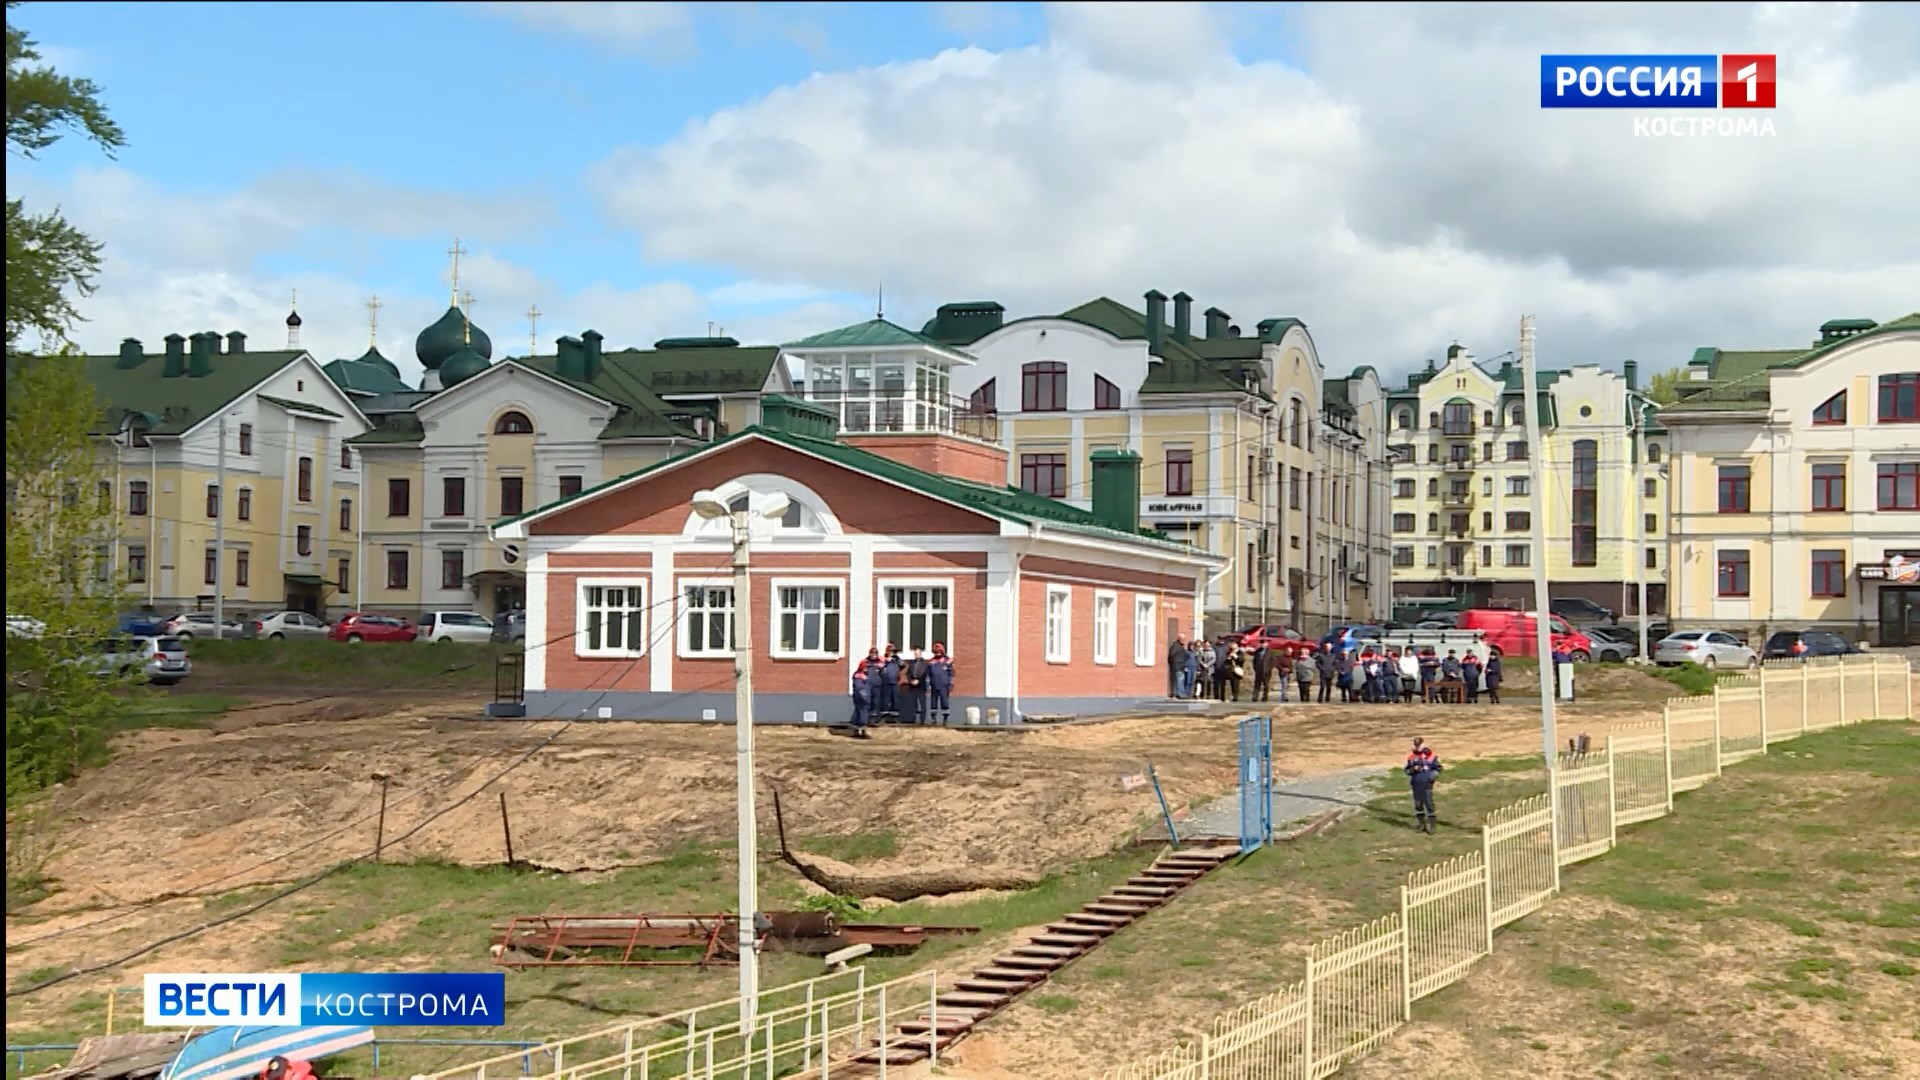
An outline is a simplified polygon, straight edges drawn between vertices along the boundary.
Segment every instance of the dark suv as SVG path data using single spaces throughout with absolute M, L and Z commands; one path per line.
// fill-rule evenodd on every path
M 1550 600 L 1550 609 L 1552 613 L 1560 616 L 1570 624 L 1579 627 L 1598 624 L 1618 624 L 1618 614 L 1591 600 L 1580 597 L 1555 597 Z
M 1769 636 L 1761 651 L 1762 659 L 1796 659 L 1808 657 L 1860 654 L 1862 650 L 1836 632 L 1816 630 L 1799 631 L 1778 631 Z M 1804 647 L 1796 649 L 1797 644 Z

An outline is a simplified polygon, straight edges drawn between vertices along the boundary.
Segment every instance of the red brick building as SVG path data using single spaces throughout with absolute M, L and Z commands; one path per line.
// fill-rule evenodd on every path
M 761 425 L 494 526 L 495 539 L 520 547 L 528 575 L 526 702 L 530 717 L 731 720 L 734 712 L 731 619 L 752 618 L 757 721 L 841 724 L 849 716 L 849 672 L 869 648 L 894 642 L 905 651 L 942 642 L 956 661 L 952 722 L 962 723 L 967 706 L 998 710 L 1005 723 L 1034 714 L 1091 714 L 1121 710 L 1167 693 L 1165 650 L 1173 634 L 1193 632 L 1196 596 L 1220 565 L 1219 558 L 1138 528 L 1139 459 L 1126 451 L 1096 453 L 1091 511 L 984 480 L 1005 475 L 1004 457 L 967 476 L 924 471 L 909 461 L 967 460 L 1002 451 L 981 439 L 941 450 L 924 431 L 900 439 L 897 456 L 883 434 L 854 445 L 835 436 L 837 417 L 808 403 L 768 397 Z M 736 506 L 785 494 L 790 507 L 780 520 L 755 517 L 750 601 L 743 612 L 732 591 L 730 524 L 695 515 L 690 498 L 711 489 Z

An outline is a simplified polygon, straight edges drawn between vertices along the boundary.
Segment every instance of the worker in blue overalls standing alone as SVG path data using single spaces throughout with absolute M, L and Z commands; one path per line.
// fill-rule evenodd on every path
M 855 666 L 851 678 L 852 715 L 851 719 L 852 737 L 860 739 L 870 738 L 867 728 L 871 711 L 871 695 L 870 674 L 878 669 L 870 668 L 871 659 L 863 659 Z
M 953 662 L 940 641 L 932 644 L 932 654 L 927 675 L 928 697 L 928 712 L 932 723 L 943 726 L 948 725 L 950 713 L 950 696 L 955 674 Z

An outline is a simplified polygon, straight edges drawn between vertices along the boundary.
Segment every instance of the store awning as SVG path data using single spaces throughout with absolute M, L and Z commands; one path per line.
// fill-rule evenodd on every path
M 294 574 L 290 573 L 283 576 L 287 583 L 311 586 L 320 586 L 324 584 L 322 576 L 311 574 Z

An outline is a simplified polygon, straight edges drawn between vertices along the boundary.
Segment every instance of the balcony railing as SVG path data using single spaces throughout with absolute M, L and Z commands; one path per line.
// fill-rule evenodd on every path
M 1447 458 L 1443 464 L 1444 470 L 1448 472 L 1472 472 L 1475 467 L 1475 462 L 1469 458 Z
M 1444 438 L 1470 438 L 1475 436 L 1477 429 L 1475 424 L 1471 421 L 1462 423 L 1446 423 L 1442 425 L 1441 433 Z
M 1449 491 L 1442 496 L 1442 504 L 1446 506 L 1466 507 L 1473 505 L 1474 497 L 1470 491 L 1464 492 L 1455 492 Z
M 804 399 L 839 409 L 841 434 L 952 434 L 995 443 L 1001 441 L 997 414 L 961 397 L 903 390 L 831 390 L 808 387 Z

